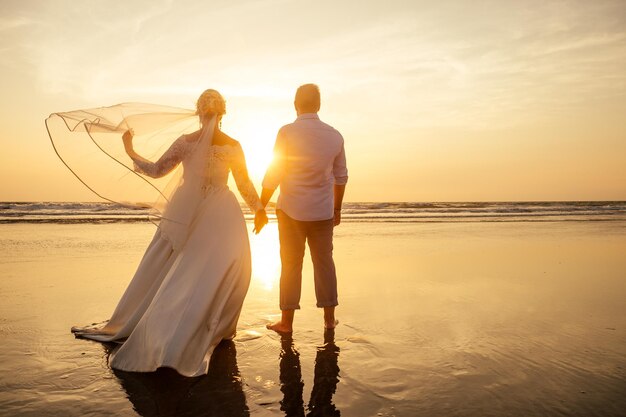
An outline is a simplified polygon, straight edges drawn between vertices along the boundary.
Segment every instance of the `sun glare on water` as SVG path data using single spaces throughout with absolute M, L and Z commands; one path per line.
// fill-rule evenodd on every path
M 270 291 L 277 285 L 280 277 L 280 261 L 279 248 L 278 229 L 276 223 L 270 223 L 257 235 L 251 235 L 250 239 L 252 259 L 252 272 L 253 270 L 252 280 L 260 283 L 265 290 Z

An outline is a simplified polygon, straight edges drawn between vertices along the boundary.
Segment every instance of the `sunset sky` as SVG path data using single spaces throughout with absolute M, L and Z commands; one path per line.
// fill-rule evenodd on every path
M 50 145 L 43 121 L 50 113 L 136 101 L 192 108 L 198 95 L 206 88 L 217 88 L 228 100 L 223 129 L 242 143 L 254 182 L 259 185 L 279 127 L 294 120 L 293 96 L 298 84 L 316 82 L 322 90 L 321 119 L 336 127 L 345 138 L 350 176 L 346 201 L 609 200 L 626 200 L 626 1 L 610 1 L 316 1 L 116 1 L 0 0 L 0 176 L 0 201 L 82 201 L 97 200 L 61 165 Z

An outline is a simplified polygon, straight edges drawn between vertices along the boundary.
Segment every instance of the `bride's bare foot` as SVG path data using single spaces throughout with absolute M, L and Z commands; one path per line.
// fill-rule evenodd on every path
M 277 321 L 279 322 L 271 323 L 266 325 L 267 329 L 272 330 L 280 334 L 288 334 L 293 332 L 292 326 L 285 324 L 281 321 Z

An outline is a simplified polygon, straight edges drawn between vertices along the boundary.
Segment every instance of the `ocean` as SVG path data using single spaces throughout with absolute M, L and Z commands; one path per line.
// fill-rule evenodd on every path
M 402 222 L 413 223 L 436 222 L 513 222 L 578 221 L 626 221 L 626 201 L 574 201 L 572 202 L 447 202 L 413 203 L 407 202 L 345 203 L 342 214 L 342 222 Z M 0 206 L 0 223 L 95 223 L 144 222 L 150 220 L 149 210 L 145 208 L 135 208 L 108 203 L 96 202 L 2 202 Z M 242 209 L 247 219 L 251 219 L 251 214 L 247 207 L 242 205 Z

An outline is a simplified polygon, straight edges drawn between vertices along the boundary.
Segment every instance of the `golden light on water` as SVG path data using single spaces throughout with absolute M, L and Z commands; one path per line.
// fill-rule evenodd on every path
M 252 281 L 260 284 L 263 289 L 270 291 L 278 284 L 280 275 L 280 265 L 279 244 L 277 223 L 270 223 L 258 235 L 250 234 L 250 240 L 252 259 Z

